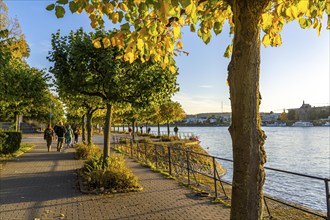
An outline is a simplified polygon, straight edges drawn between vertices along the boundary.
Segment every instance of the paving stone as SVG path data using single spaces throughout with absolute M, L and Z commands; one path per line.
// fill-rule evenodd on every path
M 15 159 L 6 163 L 0 171 L 0 220 L 15 219 L 32 219 L 36 218 L 43 219 L 111 219 L 115 220 L 130 219 L 142 220 L 149 219 L 171 220 L 192 219 L 229 219 L 230 215 L 230 209 L 221 206 L 213 204 L 208 200 L 202 199 L 194 199 L 193 193 L 190 189 L 179 186 L 175 180 L 167 179 L 161 175 L 152 171 L 129 159 L 127 160 L 127 164 L 138 177 L 140 183 L 144 189 L 142 192 L 123 193 L 105 196 L 84 194 L 77 190 L 76 181 L 77 176 L 75 170 L 82 166 L 82 161 L 73 159 L 73 148 L 66 149 L 62 152 L 56 152 L 56 142 L 53 143 L 52 152 L 47 152 L 46 145 L 42 138 L 42 135 L 37 135 L 23 136 L 23 142 L 34 143 L 37 145 L 34 149 Z

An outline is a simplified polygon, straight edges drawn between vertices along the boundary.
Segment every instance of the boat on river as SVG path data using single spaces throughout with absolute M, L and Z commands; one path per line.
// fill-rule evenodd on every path
M 330 126 L 330 122 L 325 122 L 327 123 L 322 124 L 322 126 L 326 126 L 329 127 Z
M 314 125 L 310 122 L 298 121 L 293 124 L 291 125 L 294 127 L 311 127 Z
M 285 122 L 281 123 L 279 122 L 275 122 L 273 123 L 269 123 L 265 124 L 265 126 L 270 127 L 285 127 L 286 125 L 286 123 Z

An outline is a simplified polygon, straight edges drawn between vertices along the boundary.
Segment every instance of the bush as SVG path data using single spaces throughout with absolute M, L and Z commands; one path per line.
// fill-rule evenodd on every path
M 133 191 L 140 189 L 137 178 L 127 166 L 126 166 L 124 158 L 122 155 L 118 155 L 112 154 L 106 161 L 107 166 L 103 170 L 102 166 L 103 162 L 103 156 L 98 157 L 94 157 L 90 160 L 86 161 L 82 169 L 82 176 L 84 184 L 88 189 L 90 191 L 96 190 L 101 191 L 109 191 L 113 192 L 120 191 L 118 192 Z
M 96 145 L 89 145 L 81 143 L 75 145 L 76 149 L 76 153 L 75 155 L 77 159 L 90 159 L 95 156 L 98 157 L 100 157 L 101 153 L 101 149 Z
M 21 142 L 22 138 L 22 134 L 21 132 L 11 131 L 0 131 L 0 153 L 5 154 L 9 154 L 13 153 L 19 149 L 20 147 Z

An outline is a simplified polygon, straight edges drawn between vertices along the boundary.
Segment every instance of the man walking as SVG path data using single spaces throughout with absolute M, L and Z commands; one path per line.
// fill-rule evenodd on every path
M 64 136 L 66 132 L 66 130 L 64 126 L 63 127 L 63 122 L 60 122 L 55 131 L 58 138 L 57 147 L 57 151 L 60 152 L 62 147 L 63 147 Z

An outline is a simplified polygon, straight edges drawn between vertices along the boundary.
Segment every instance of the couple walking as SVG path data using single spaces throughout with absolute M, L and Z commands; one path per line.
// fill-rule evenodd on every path
M 60 121 L 59 125 L 55 125 L 53 130 L 51 127 L 51 125 L 48 125 L 48 126 L 44 133 L 44 138 L 47 142 L 47 145 L 48 153 L 51 149 L 51 145 L 53 138 L 54 140 L 55 134 L 57 137 L 57 151 L 60 152 L 63 146 L 64 140 L 67 147 L 73 146 L 72 145 L 73 131 L 70 125 L 66 126 L 68 127 L 63 126 L 63 123 L 61 122 Z M 78 137 L 77 137 L 75 141 L 77 142 Z

